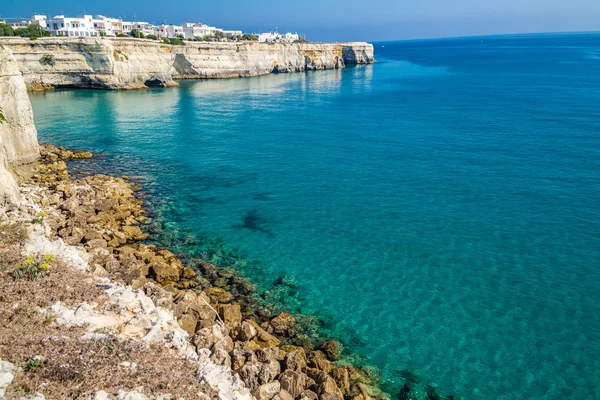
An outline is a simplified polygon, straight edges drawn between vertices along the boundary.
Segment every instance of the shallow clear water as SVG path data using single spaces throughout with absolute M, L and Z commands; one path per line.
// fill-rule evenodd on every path
M 170 230 L 198 236 L 205 244 L 217 239 L 254 261 L 243 272 L 265 288 L 283 273 L 298 283 L 297 297 L 285 299 L 291 309 L 327 316 L 327 328 L 381 369 L 384 376 L 395 385 L 402 383 L 399 371 L 407 368 L 434 384 L 472 399 L 587 399 L 600 397 L 600 58 L 600 34 L 482 38 L 375 44 L 378 64 L 332 71 L 231 80 L 183 82 L 180 88 L 128 92 L 62 91 L 31 95 L 41 140 L 109 154 L 93 167 L 101 170 L 144 177 L 149 199 L 161 213 Z

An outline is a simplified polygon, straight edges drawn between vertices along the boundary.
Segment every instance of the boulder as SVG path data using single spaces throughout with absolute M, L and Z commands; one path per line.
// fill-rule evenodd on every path
M 279 380 L 281 384 L 281 389 L 285 390 L 291 394 L 295 399 L 304 391 L 307 380 L 307 376 L 303 373 L 295 371 L 290 370 L 286 370 L 279 376 Z
M 219 303 L 230 303 L 234 298 L 234 296 L 230 293 L 221 288 L 216 287 L 206 288 L 205 292 L 214 302 Z
M 191 336 L 195 334 L 198 321 L 197 320 L 194 316 L 189 314 L 185 314 L 180 318 L 178 320 L 180 327 L 184 330 Z
M 295 324 L 295 318 L 290 314 L 282 312 L 277 316 L 270 321 L 270 324 L 276 334 L 286 335 L 291 331 Z
M 177 281 L 180 276 L 180 271 L 177 267 L 170 264 L 162 263 L 150 263 L 149 266 L 149 272 L 151 277 L 160 283 L 171 282 Z
M 124 233 L 128 240 L 132 240 L 137 241 L 146 239 L 149 235 L 145 233 L 138 227 L 134 226 L 123 226 L 122 229 L 123 233 Z
M 278 381 L 274 381 L 262 385 L 255 389 L 251 394 L 258 400 L 271 400 L 275 395 L 279 393 L 281 389 L 281 385 Z
M 262 364 L 260 373 L 259 374 L 259 381 L 264 384 L 273 381 L 281 371 L 281 368 L 279 362 L 275 360 L 270 361 Z
M 248 362 L 237 371 L 240 377 L 249 389 L 252 391 L 256 390 L 260 386 L 259 375 L 261 370 L 262 364 L 257 362 Z
M 282 389 L 278 394 L 274 396 L 273 400 L 294 400 L 294 397 L 288 392 L 287 391 Z
M 243 341 L 248 341 L 252 339 L 256 336 L 257 332 L 257 329 L 251 323 L 247 321 L 243 321 L 241 324 L 240 330 L 239 331 L 238 338 Z
M 343 367 L 341 368 L 337 368 L 332 371 L 331 375 L 335 381 L 337 385 L 343 392 L 347 393 L 350 389 L 350 385 L 348 369 L 347 369 Z
M 344 398 L 342 392 L 337 385 L 334 379 L 328 376 L 325 381 L 317 386 L 317 391 L 320 400 L 343 400 Z
M 310 390 L 306 389 L 300 395 L 300 400 L 318 400 L 318 395 L 314 392 Z
M 242 320 L 242 316 L 241 309 L 239 304 L 222 304 L 218 306 L 219 314 L 227 327 L 231 329 L 237 328 L 241 324 Z
M 338 341 L 334 340 L 329 340 L 322 344 L 320 348 L 326 355 L 330 360 L 334 361 L 338 360 L 341 356 L 343 349 L 342 345 Z
M 290 352 L 285 356 L 284 364 L 286 369 L 297 371 L 302 371 L 307 366 L 307 362 L 304 350 L 305 349 L 299 348 L 298 349 Z

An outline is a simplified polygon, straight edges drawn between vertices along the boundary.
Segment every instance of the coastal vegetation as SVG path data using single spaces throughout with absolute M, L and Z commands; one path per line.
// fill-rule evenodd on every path
M 6 122 L 6 119 L 4 115 L 3 109 L 0 106 L 0 123 L 2 123 Z
M 0 24 L 0 36 L 14 36 L 14 30 L 10 25 L 3 23 L 5 24 Z
M 33 37 L 46 37 L 51 36 L 50 32 L 43 29 L 40 25 L 36 24 L 31 24 L 26 27 L 14 29 L 7 24 L 0 24 L 0 36 L 8 36 Z
M 44 54 L 40 59 L 40 64 L 50 66 L 54 66 L 56 63 L 54 56 L 50 54 Z

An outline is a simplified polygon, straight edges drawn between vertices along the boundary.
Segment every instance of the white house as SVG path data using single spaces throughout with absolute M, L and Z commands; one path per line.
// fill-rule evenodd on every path
M 85 15 L 82 17 L 72 18 L 68 18 L 63 15 L 59 15 L 47 20 L 47 28 L 54 36 L 85 37 L 98 36 L 99 32 L 94 26 L 92 15 Z
M 93 20 L 93 24 L 94 28 L 99 32 L 104 32 L 108 36 L 115 36 L 120 33 L 123 33 L 123 20 L 116 18 L 112 18 L 102 15 L 97 15 Z
M 183 27 L 170 24 L 170 25 L 161 24 L 160 26 L 154 26 L 153 32 L 156 36 L 170 38 L 174 38 L 180 35 L 184 35 Z
M 183 23 L 182 25 L 184 37 L 188 39 L 197 37 L 212 36 L 218 29 L 216 27 L 212 27 L 204 24 L 198 23 Z
M 36 14 L 31 17 L 31 23 L 40 25 L 43 29 L 47 28 L 47 19 L 46 15 L 40 15 Z
M 299 39 L 299 35 L 297 33 L 293 34 L 291 33 L 281 34 L 277 32 L 270 32 L 264 33 L 259 34 L 258 39 L 259 42 L 267 42 L 271 43 L 280 42 L 293 42 Z

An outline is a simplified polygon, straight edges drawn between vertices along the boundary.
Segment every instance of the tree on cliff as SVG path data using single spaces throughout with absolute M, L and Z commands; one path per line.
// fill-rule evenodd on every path
M 0 24 L 0 36 L 13 36 L 15 35 L 14 30 L 10 25 L 6 24 Z
M 32 24 L 24 28 L 19 28 L 14 31 L 16 36 L 27 37 L 44 37 L 51 36 L 50 32 L 43 29 L 40 25 L 36 24 Z
M 254 34 L 243 34 L 242 36 L 242 40 L 249 41 L 257 41 L 258 39 L 256 35 Z
M 136 38 L 143 38 L 145 37 L 144 33 L 140 31 L 137 29 L 133 29 L 129 32 L 129 36 Z

